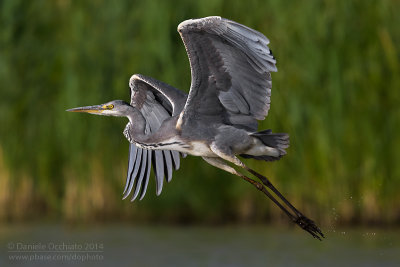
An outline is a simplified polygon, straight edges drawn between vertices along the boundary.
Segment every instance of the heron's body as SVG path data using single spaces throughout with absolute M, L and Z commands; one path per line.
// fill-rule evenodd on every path
M 276 71 L 276 61 L 268 47 L 269 40 L 262 34 L 239 23 L 218 17 L 209 17 L 201 19 L 186 20 L 177 27 L 187 51 L 191 68 L 192 81 L 189 94 L 153 78 L 137 74 L 132 76 L 129 82 L 131 90 L 131 103 L 117 100 L 101 105 L 76 108 L 68 111 L 95 113 L 93 114 L 128 117 L 129 121 L 124 131 L 125 136 L 131 144 L 127 180 L 124 192 L 124 198 L 132 193 L 132 200 L 144 197 L 148 184 L 151 165 L 155 170 L 157 194 L 161 194 L 164 176 L 169 183 L 172 177 L 173 168 L 177 170 L 180 164 L 180 157 L 188 154 L 201 157 L 209 164 L 243 178 L 265 194 L 287 214 L 290 218 L 315 237 L 323 236 L 318 227 L 293 207 L 266 178 L 243 164 L 237 156 L 269 161 L 277 160 L 286 154 L 285 150 L 289 144 L 289 135 L 284 133 L 274 133 L 270 130 L 258 131 L 258 120 L 264 120 L 268 113 L 272 86 L 271 73 Z M 262 184 L 253 180 L 235 169 L 229 163 L 246 170 L 261 180 Z M 264 184 L 295 213 L 289 212 L 264 186 Z
M 132 126 L 134 124 L 130 121 L 127 126 L 127 130 L 130 137 L 126 138 L 144 149 L 161 150 L 172 150 L 196 156 L 213 157 L 219 157 L 209 148 L 213 142 L 232 146 L 232 152 L 236 155 L 245 154 L 255 156 L 267 156 L 280 157 L 280 152 L 278 149 L 264 145 L 258 138 L 250 136 L 251 133 L 243 129 L 238 128 L 231 125 L 221 124 L 197 123 L 187 130 L 187 126 L 179 127 L 178 121 L 180 116 L 173 116 L 162 123 L 161 128 L 162 130 L 151 135 L 145 135 L 137 134 Z M 231 140 L 241 140 L 241 143 L 235 143 Z M 168 135 L 162 134 L 167 129 Z M 193 129 L 195 130 L 193 134 Z

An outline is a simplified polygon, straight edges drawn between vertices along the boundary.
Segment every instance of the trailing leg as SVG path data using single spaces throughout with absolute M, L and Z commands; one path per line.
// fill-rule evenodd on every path
M 205 157 L 201 157 L 209 164 L 235 175 L 240 177 L 251 184 L 266 195 L 269 198 L 279 207 L 286 213 L 288 217 L 290 217 L 293 221 L 297 221 L 297 216 L 296 216 L 291 213 L 278 201 L 272 196 L 262 184 L 248 177 L 237 171 L 226 163 L 226 162 L 219 158 Z
M 314 237 L 321 240 L 320 236 L 325 237 L 320 229 L 313 221 L 309 219 L 300 212 L 280 193 L 266 177 L 260 174 L 248 167 L 243 163 L 230 151 L 223 151 L 218 148 L 214 142 L 210 147 L 213 152 L 217 155 L 223 159 L 236 165 L 248 171 L 260 179 L 263 184 L 272 190 L 275 194 L 277 196 L 294 212 L 296 216 L 294 216 L 290 213 L 289 217 L 297 224 L 303 229 L 310 233 Z M 283 206 L 279 203 L 281 205 L 277 205 L 283 210 L 287 211 L 287 208 L 282 208 Z M 288 214 L 288 212 L 285 213 Z
M 315 237 L 319 239 L 321 239 L 317 236 L 315 236 L 315 233 L 317 233 L 322 237 L 324 237 L 324 235 L 320 229 L 315 223 L 315 222 L 308 218 L 296 209 L 272 184 L 266 177 L 262 175 L 250 168 L 243 164 L 245 169 L 260 179 L 264 185 L 265 185 L 273 191 L 279 198 L 283 200 L 286 205 L 297 215 L 297 219 L 293 221 L 300 226 L 302 228 L 313 235 Z

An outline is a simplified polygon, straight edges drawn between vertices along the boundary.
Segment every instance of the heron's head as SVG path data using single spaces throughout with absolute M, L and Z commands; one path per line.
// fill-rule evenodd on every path
M 73 112 L 81 112 L 99 115 L 114 116 L 120 116 L 118 117 L 128 116 L 130 112 L 131 112 L 133 107 L 129 104 L 124 101 L 120 100 L 115 100 L 99 105 L 80 107 L 69 109 L 66 111 Z

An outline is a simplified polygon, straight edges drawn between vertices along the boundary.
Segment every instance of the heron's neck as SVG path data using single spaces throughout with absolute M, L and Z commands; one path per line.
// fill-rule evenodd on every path
M 145 119 L 139 110 L 133 107 L 130 111 L 126 116 L 129 120 L 130 122 L 130 126 L 126 130 L 129 137 L 125 134 L 129 141 L 141 142 L 145 142 L 147 139 L 145 132 L 146 123 Z

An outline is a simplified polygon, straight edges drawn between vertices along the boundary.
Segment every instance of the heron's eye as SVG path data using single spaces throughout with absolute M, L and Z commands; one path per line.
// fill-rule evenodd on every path
M 105 105 L 104 104 L 103 109 L 107 109 L 110 110 L 114 108 L 114 105 L 112 104 L 108 104 L 110 105 Z

